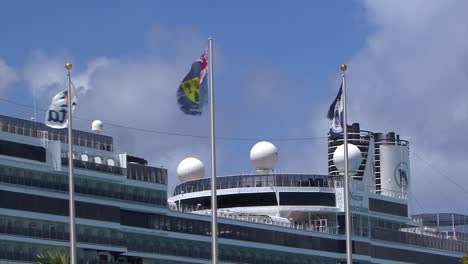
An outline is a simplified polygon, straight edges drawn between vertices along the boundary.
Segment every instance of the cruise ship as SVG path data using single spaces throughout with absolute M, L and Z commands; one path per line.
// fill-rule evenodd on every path
M 211 238 L 210 227 L 210 180 L 205 177 L 203 164 L 195 158 L 189 158 L 181 162 L 177 171 L 168 173 L 166 168 L 150 166 L 144 158 L 115 151 L 113 137 L 102 134 L 101 129 L 92 129 L 91 132 L 73 130 L 77 247 L 78 263 L 105 264 L 210 263 Z M 270 142 L 258 142 L 250 152 L 256 171 L 250 174 L 217 176 L 217 189 L 220 263 L 287 264 L 323 264 L 342 263 L 345 259 L 345 227 L 342 176 L 334 164 L 333 153 L 343 140 L 328 138 L 328 175 L 279 173 L 274 169 L 279 151 Z M 350 142 L 359 148 L 362 158 L 350 182 L 352 215 L 353 259 L 354 263 L 410 263 L 443 264 L 457 263 L 468 250 L 468 216 L 456 214 L 426 214 L 411 216 L 407 198 L 411 191 L 411 179 L 409 157 L 409 142 L 392 132 L 382 133 L 361 130 L 358 123 L 348 128 Z M 0 263 L 34 263 L 37 254 L 55 248 L 69 248 L 68 189 L 68 139 L 66 129 L 59 130 L 50 128 L 41 123 L 0 115 Z M 167 188 L 168 178 L 174 181 L 178 175 L 181 181 L 169 198 Z

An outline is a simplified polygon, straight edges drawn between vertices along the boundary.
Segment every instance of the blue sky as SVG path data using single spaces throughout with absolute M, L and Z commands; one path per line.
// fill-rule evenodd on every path
M 395 131 L 411 141 L 411 149 L 425 160 L 411 156 L 416 211 L 452 210 L 468 213 L 467 199 L 468 176 L 463 170 L 468 154 L 461 146 L 468 146 L 468 141 L 459 135 L 468 133 L 466 77 L 462 70 L 468 60 L 468 22 L 461 10 L 467 10 L 464 1 L 321 1 L 211 1 L 207 2 L 187 1 L 81 1 L 74 3 L 59 1 L 5 1 L 0 4 L 0 97 L 33 106 L 33 90 L 37 95 L 38 109 L 46 108 L 52 95 L 62 89 L 65 81 L 64 62 L 72 61 L 74 66 L 72 73 L 79 93 L 76 117 L 153 130 L 208 136 L 208 115 L 196 118 L 181 115 L 175 101 L 175 90 L 194 59 L 205 49 L 207 36 L 213 36 L 215 43 L 215 81 L 218 136 L 252 138 L 244 141 L 218 140 L 218 170 L 220 174 L 251 172 L 253 168 L 248 158 L 250 149 L 257 139 L 284 138 L 325 137 L 329 126 L 324 114 L 339 86 L 339 64 L 348 63 L 350 122 L 360 122 L 362 128 L 375 131 Z M 207 140 L 147 133 L 106 125 L 106 131 L 115 136 L 119 149 L 148 158 L 153 166 L 164 165 L 175 179 L 175 167 L 185 156 L 199 157 L 205 164 L 209 163 L 209 146 Z M 326 143 L 324 139 L 303 141 L 276 141 L 280 154 L 279 171 L 326 173 Z M 3 102 L 0 106 L 1 113 L 26 118 L 33 116 L 33 109 Z M 89 122 L 79 119 L 76 126 L 89 130 Z M 442 199 L 431 194 L 441 189 L 448 194 Z M 447 181 L 446 176 L 454 180 L 462 189 Z M 450 207 L 444 207 L 445 201 L 449 201 Z M 460 132 L 453 136 L 453 129 Z M 440 171 L 435 171 L 427 162 Z

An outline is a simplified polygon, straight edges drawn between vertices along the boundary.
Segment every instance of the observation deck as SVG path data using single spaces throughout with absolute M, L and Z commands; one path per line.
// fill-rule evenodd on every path
M 217 190 L 236 188 L 267 187 L 310 187 L 333 188 L 338 188 L 342 187 L 342 179 L 337 176 L 320 175 L 316 174 L 284 174 L 274 173 L 270 174 L 248 174 L 217 177 Z M 204 179 L 188 181 L 177 186 L 174 191 L 174 196 L 186 193 L 205 191 L 211 190 L 211 185 L 209 177 Z
M 59 141 L 65 144 L 68 144 L 68 136 L 67 129 L 56 129 L 48 127 L 42 123 L 22 119 L 0 115 L 0 131 L 26 136 Z M 73 130 L 73 144 L 77 146 L 96 149 L 109 152 L 113 152 L 113 138 L 110 136 L 103 135 L 77 130 Z

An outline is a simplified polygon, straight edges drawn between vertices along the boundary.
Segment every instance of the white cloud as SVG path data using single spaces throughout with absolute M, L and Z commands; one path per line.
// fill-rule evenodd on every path
M 70 60 L 66 59 L 70 56 L 62 54 L 55 54 L 52 56 L 38 50 L 33 51 L 25 65 L 23 72 L 23 79 L 26 81 L 31 92 L 40 98 L 42 97 L 47 98 L 52 98 L 53 95 L 66 88 L 66 74 L 65 63 Z M 50 99 L 46 99 L 48 105 Z
M 152 50 L 150 56 L 129 58 L 121 57 L 111 58 L 101 57 L 91 60 L 83 66 L 75 64 L 72 71 L 72 80 L 77 88 L 78 96 L 78 103 L 75 113 L 77 117 L 88 119 L 103 119 L 105 133 L 114 136 L 118 151 L 123 151 L 148 159 L 151 165 L 157 166 L 162 165 L 170 170 L 170 189 L 178 182 L 175 173 L 177 165 L 181 160 L 189 156 L 194 156 L 202 160 L 205 164 L 209 164 L 207 139 L 188 138 L 143 132 L 110 125 L 106 122 L 150 130 L 178 132 L 187 134 L 208 135 L 208 124 L 207 115 L 197 117 L 184 115 L 178 108 L 176 98 L 176 90 L 191 64 L 197 57 L 203 49 L 203 38 L 196 34 L 177 34 L 172 38 L 168 34 L 161 36 L 154 36 L 152 41 L 169 43 L 167 47 L 163 49 Z M 65 87 L 66 75 L 64 64 L 69 57 L 62 54 L 47 54 L 41 51 L 35 51 L 25 66 L 24 76 L 31 89 L 36 89 L 39 101 L 43 102 L 47 105 L 52 95 Z M 81 129 L 88 130 L 91 122 L 78 119 L 74 123 Z M 177 60 L 166 56 L 165 52 L 173 52 L 177 54 L 191 54 Z
M 362 120 L 362 127 L 377 130 L 387 131 L 392 130 L 399 132 L 405 138 L 411 138 L 411 150 L 419 153 L 435 167 L 443 170 L 445 175 L 462 185 L 468 187 L 468 174 L 462 169 L 468 158 L 468 137 L 468 117 L 467 113 L 468 95 L 466 70 L 468 66 L 468 18 L 465 13 L 468 8 L 468 2 L 462 1 L 363 1 L 373 29 L 367 39 L 366 45 L 351 60 L 349 64 L 348 82 L 350 102 L 350 115 L 355 120 Z M 419 211 L 446 210 L 445 203 L 451 203 L 451 209 L 467 213 L 466 194 L 412 155 L 411 157 L 414 194 L 423 206 L 419 208 L 415 207 Z M 435 194 L 444 193 L 445 198 Z
M 2 93 L 6 91 L 10 86 L 18 80 L 17 74 L 16 73 L 14 69 L 8 65 L 6 63 L 3 59 L 0 58 L 0 93 Z

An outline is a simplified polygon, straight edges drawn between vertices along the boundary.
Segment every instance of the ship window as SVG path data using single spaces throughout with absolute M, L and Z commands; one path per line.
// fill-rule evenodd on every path
M 311 182 L 309 180 L 309 176 L 305 175 L 302 175 L 300 185 L 303 187 L 307 187 L 312 186 Z
M 395 215 L 402 216 L 406 217 L 408 215 L 407 210 L 408 212 L 407 206 L 408 205 L 404 204 L 397 203 L 381 200 L 370 198 L 369 201 L 369 210 L 373 211 L 378 212 Z
M 280 205 L 313 205 L 332 206 L 336 206 L 335 199 L 335 195 L 332 193 L 305 192 L 280 192 Z
M 0 155 L 5 155 L 20 158 L 34 160 L 44 162 L 46 161 L 46 151 L 44 147 L 35 146 L 4 140 L 0 140 Z
M 291 179 L 287 176 L 289 175 L 281 175 L 281 179 L 282 185 L 279 185 L 284 187 L 293 186 L 292 183 Z
M 23 228 L 23 222 L 20 220 L 16 220 L 14 223 L 14 227 L 17 228 Z
M 217 199 L 219 209 L 220 208 L 226 208 L 244 206 L 266 206 L 277 205 L 276 194 L 272 192 L 270 193 L 255 193 L 239 194 L 223 195 L 219 195 Z M 203 208 L 210 208 L 210 197 L 206 196 L 207 197 L 200 197 L 181 200 L 182 204 L 190 207 L 195 208 L 200 205 Z
M 143 181 L 147 181 L 148 183 L 149 179 L 149 169 L 148 167 L 144 167 L 142 168 L 143 174 L 141 180 Z
M 35 247 L 30 247 L 29 250 L 29 254 L 33 256 L 36 256 L 38 253 L 38 249 Z
M 143 167 L 141 166 L 137 166 L 137 175 L 136 179 L 139 180 L 143 180 Z
M 239 177 L 237 176 L 233 177 L 228 177 L 229 183 L 229 187 L 227 188 L 234 188 L 238 187 L 238 183 Z
M 36 230 L 38 228 L 38 224 L 34 222 L 33 222 L 29 224 L 29 229 L 34 230 Z
M 15 246 L 14 249 L 14 253 L 18 255 L 22 255 L 24 252 L 24 247 L 22 246 Z
M 243 181 L 244 179 L 243 185 L 240 187 L 250 187 L 254 186 L 253 181 L 254 177 L 252 176 L 243 176 Z
M 255 187 L 261 187 L 263 186 L 262 177 L 263 176 L 256 176 L 254 177 Z

